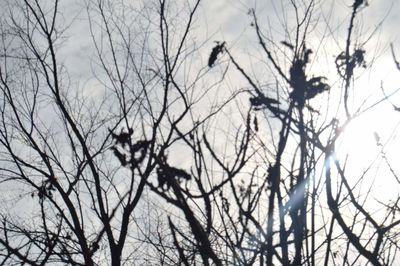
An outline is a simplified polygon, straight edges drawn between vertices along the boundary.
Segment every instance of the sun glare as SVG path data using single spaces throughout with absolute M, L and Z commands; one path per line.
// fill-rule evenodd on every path
M 398 139 L 394 133 L 399 126 L 397 113 L 392 112 L 374 111 L 355 119 L 347 126 L 336 148 L 337 149 L 338 159 L 346 165 L 347 178 L 350 184 L 363 183 L 364 193 L 368 189 L 373 198 L 383 200 L 383 198 L 390 200 L 400 192 L 398 187 L 397 178 L 393 174 L 397 169 L 396 159 L 392 154 L 400 144 Z
M 351 160 L 353 167 L 367 167 L 376 156 L 377 148 L 378 148 L 376 138 L 379 134 L 371 124 L 371 117 L 361 117 L 354 120 L 346 127 L 338 146 L 338 151 L 343 160 L 343 156 L 348 156 L 349 160 Z

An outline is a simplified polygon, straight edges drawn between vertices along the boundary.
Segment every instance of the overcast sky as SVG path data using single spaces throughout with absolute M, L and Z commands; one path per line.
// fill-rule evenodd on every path
M 257 44 L 254 32 L 250 25 L 252 19 L 248 14 L 250 7 L 255 9 L 262 25 L 269 25 L 278 33 L 283 34 L 279 19 L 294 17 L 287 0 L 203 0 L 199 11 L 198 26 L 205 30 L 210 40 L 210 48 L 213 44 L 211 40 L 226 40 L 229 46 L 239 49 L 249 49 Z M 87 77 L 90 70 L 86 67 L 78 68 L 84 58 L 88 57 L 93 50 L 90 38 L 84 0 L 60 0 L 65 21 L 69 21 L 75 18 L 70 28 L 66 34 L 69 37 L 62 50 L 62 56 L 66 58 L 67 64 L 74 67 L 70 70 Z M 400 49 L 400 39 L 398 28 L 400 24 L 400 1 L 392 0 L 368 0 L 368 7 L 362 9 L 360 16 L 364 33 L 368 33 L 383 20 L 384 22 L 376 36 L 385 44 L 392 43 Z M 323 21 L 328 19 L 334 33 L 343 36 L 347 26 L 353 0 L 317 0 L 323 11 L 317 9 L 314 13 L 324 15 L 318 17 L 320 25 L 327 24 Z M 15 3 L 14 0 L 0 0 L 0 13 L 5 12 L 7 3 Z M 54 0 L 41 0 L 50 2 Z M 336 28 L 339 24 L 341 28 Z
M 284 20 L 293 18 L 293 13 L 287 5 L 288 0 L 203 0 L 196 23 L 205 33 L 201 36 L 209 40 L 202 52 L 206 59 L 216 40 L 224 40 L 235 53 L 235 56 L 246 58 L 246 53 L 253 53 L 259 46 L 251 24 L 251 19 L 248 14 L 249 8 L 255 8 L 261 25 L 267 28 L 271 27 L 272 33 L 276 34 L 276 43 L 286 39 L 282 26 L 280 22 Z M 388 89 L 398 88 L 400 74 L 395 67 L 389 51 L 389 44 L 393 43 L 400 60 L 400 0 L 368 0 L 369 6 L 361 9 L 357 30 L 363 42 L 383 20 L 382 26 L 375 32 L 374 37 L 368 43 L 380 57 L 377 62 L 379 71 L 374 73 L 374 80 L 367 75 L 364 85 L 371 89 L 379 90 L 381 80 L 384 80 Z M 72 85 L 95 88 L 96 84 L 91 67 L 91 61 L 94 57 L 93 50 L 93 44 L 90 37 L 86 11 L 82 0 L 61 0 L 62 4 L 60 8 L 63 12 L 63 21 L 73 21 L 66 34 L 67 38 L 64 43 L 59 56 L 64 60 L 70 74 L 71 80 L 80 83 Z M 325 27 L 327 22 L 334 37 L 325 42 L 323 48 L 333 50 L 329 58 L 332 63 L 339 50 L 344 47 L 346 34 L 353 1 L 349 0 L 320 0 L 321 10 L 315 10 L 320 27 L 316 27 L 312 40 L 314 44 L 319 42 L 318 37 Z M 381 114 L 367 117 L 379 129 L 384 129 L 389 126 L 385 124 L 376 124 L 385 122 L 385 118 L 380 120 Z M 0 0 L 0 15 L 4 15 L 7 2 L 12 3 L 17 0 Z M 367 54 L 367 61 L 375 60 L 374 55 Z M 364 152 L 364 147 L 360 147 L 356 150 Z M 380 131 L 379 135 L 384 135 L 386 131 Z M 390 125 L 394 123 L 389 120 Z M 366 142 L 362 140 L 361 145 Z
M 251 26 L 252 19 L 248 13 L 251 8 L 255 9 L 261 26 L 269 30 L 277 43 L 288 38 L 281 23 L 293 19 L 294 15 L 289 0 L 202 0 L 195 24 L 197 30 L 203 32 L 197 41 L 202 42 L 207 41 L 200 51 L 204 60 L 207 60 L 208 55 L 216 40 L 227 42 L 229 48 L 241 59 L 243 64 L 250 63 L 248 54 L 255 54 L 260 51 L 254 30 Z M 360 10 L 355 32 L 360 42 L 366 41 L 372 32 L 374 37 L 367 42 L 367 61 L 371 62 L 378 57 L 377 62 L 379 71 L 374 73 L 374 80 L 368 79 L 369 86 L 378 87 L 383 79 L 388 86 L 395 87 L 399 80 L 398 72 L 394 66 L 389 49 L 389 44 L 392 42 L 400 57 L 400 34 L 398 30 L 400 23 L 400 1 L 392 0 L 369 0 L 368 5 Z M 65 33 L 66 38 L 59 52 L 59 57 L 66 65 L 73 81 L 77 81 L 75 85 L 93 87 L 97 86 L 93 77 L 93 61 L 95 57 L 92 41 L 90 35 L 86 8 L 83 0 L 61 0 L 60 10 L 62 14 L 59 21 L 72 22 L 69 29 Z M 335 63 L 333 58 L 344 49 L 345 41 L 353 0 L 317 0 L 315 21 L 318 26 L 310 33 L 310 46 L 314 49 L 325 49 L 326 56 L 321 57 L 331 64 Z M 15 4 L 14 0 L 0 0 L 0 12 L 5 14 L 7 3 Z M 330 35 L 321 43 L 322 34 Z M 141 1 L 125 0 L 125 4 L 131 2 L 137 3 Z M 54 0 L 42 0 L 51 4 Z M 384 23 L 375 31 L 376 27 L 382 22 Z M 326 62 L 318 62 L 324 66 Z M 143 1 L 140 3 L 149 3 L 149 1 Z M 181 1 L 170 1 L 173 3 Z M 317 46 L 322 44 L 322 48 Z M 329 30 L 329 34 L 325 33 Z

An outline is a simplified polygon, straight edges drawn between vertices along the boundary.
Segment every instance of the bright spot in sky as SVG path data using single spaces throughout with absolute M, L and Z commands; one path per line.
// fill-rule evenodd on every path
M 339 161 L 346 167 L 346 178 L 350 185 L 357 184 L 363 188 L 359 191 L 363 194 L 370 196 L 371 200 L 383 201 L 392 200 L 398 197 L 400 190 L 397 178 L 393 173 L 398 173 L 400 169 L 397 162 L 398 158 L 394 156 L 400 145 L 400 139 L 396 137 L 396 131 L 398 131 L 400 123 L 400 114 L 391 108 L 384 108 L 380 110 L 371 111 L 353 120 L 344 131 L 336 147 Z
M 354 120 L 346 127 L 344 131 L 341 139 L 338 146 L 338 150 L 342 160 L 345 155 L 349 156 L 350 163 L 357 167 L 367 167 L 376 156 L 378 149 L 377 143 L 375 137 L 377 133 L 379 137 L 379 133 L 375 131 L 377 129 L 373 125 L 375 121 L 368 116 L 362 116 Z

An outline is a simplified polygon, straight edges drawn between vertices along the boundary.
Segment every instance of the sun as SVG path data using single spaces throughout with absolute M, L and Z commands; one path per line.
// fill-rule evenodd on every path
M 394 156 L 400 146 L 400 139 L 396 134 L 400 126 L 400 117 L 398 113 L 394 112 L 392 107 L 386 106 L 379 110 L 373 110 L 353 119 L 344 130 L 337 143 L 336 149 L 337 153 L 337 157 L 346 170 L 346 178 L 349 184 L 362 188 L 358 191 L 369 195 L 377 200 L 389 200 L 400 193 L 398 177 L 394 173 L 399 173 L 400 169 L 397 162 L 398 158 Z
M 345 157 L 350 160 L 353 166 L 351 167 L 368 167 L 375 157 L 378 150 L 378 146 L 377 139 L 380 138 L 380 134 L 372 124 L 371 117 L 363 116 L 354 119 L 348 124 L 344 130 L 336 148 L 338 153 L 342 159 Z

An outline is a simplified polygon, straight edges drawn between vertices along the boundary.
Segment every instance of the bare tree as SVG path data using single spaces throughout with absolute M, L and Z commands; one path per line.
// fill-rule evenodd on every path
M 261 265 L 315 265 L 337 263 L 350 264 L 359 262 L 375 265 L 387 265 L 395 263 L 397 250 L 396 238 L 399 221 L 394 217 L 393 205 L 379 201 L 378 207 L 386 210 L 386 214 L 376 213 L 376 205 L 371 205 L 365 200 L 373 194 L 371 184 L 362 179 L 371 174 L 374 162 L 356 180 L 352 171 L 348 170 L 346 157 L 340 159 L 335 148 L 349 124 L 378 106 L 395 94 L 383 95 L 373 102 L 350 107 L 356 94 L 356 72 L 367 67 L 365 42 L 353 33 L 358 15 L 368 5 L 363 1 L 354 1 L 349 10 L 349 22 L 342 51 L 334 57 L 337 75 L 335 83 L 341 85 L 331 86 L 334 82 L 311 68 L 319 56 L 308 39 L 312 29 L 317 27 L 314 17 L 320 6 L 316 1 L 290 1 L 294 16 L 294 25 L 287 21 L 286 40 L 275 41 L 261 25 L 254 10 L 249 11 L 260 48 L 272 72 L 275 87 L 267 86 L 267 90 L 263 90 L 260 80 L 244 68 L 229 49 L 225 48 L 228 57 L 250 86 L 250 104 L 256 112 L 263 112 L 266 119 L 263 125 L 279 124 L 280 129 L 273 128 L 267 135 L 274 136 L 274 131 L 280 132 L 275 140 L 259 134 L 259 145 L 269 151 L 264 157 L 266 172 L 257 181 L 256 173 L 260 163 L 256 164 L 254 172 L 245 184 L 230 187 L 233 195 L 224 200 L 229 207 L 221 208 L 221 220 L 226 221 L 224 239 L 232 254 L 231 264 L 251 265 L 257 262 Z M 384 159 L 390 171 L 390 179 L 397 181 L 397 175 L 383 149 L 376 156 Z M 325 103 L 321 95 L 343 95 Z M 260 212 L 261 205 L 268 206 Z M 325 173 L 318 178 L 318 171 Z M 327 114 L 336 109 L 333 116 Z M 378 146 L 382 146 L 376 134 Z M 228 175 L 229 170 L 221 163 Z M 326 110 L 320 111 L 322 106 L 326 106 Z
M 87 3 L 91 34 L 97 58 L 93 62 L 98 80 L 98 87 L 87 93 L 88 88 L 74 87 L 61 55 L 65 34 L 69 27 L 63 28 L 62 1 L 44 2 L 26 0 L 9 6 L 9 16 L 2 21 L 2 34 L 0 78 L 1 82 L 1 158 L 2 184 L 18 194 L 20 203 L 9 202 L 10 208 L 14 203 L 20 209 L 17 213 L 3 212 L 1 221 L 0 254 L 2 264 L 18 263 L 34 265 L 55 264 L 88 265 L 134 263 L 140 264 L 148 260 L 148 256 L 139 257 L 143 252 L 143 241 L 153 241 L 147 232 L 161 230 L 163 224 L 156 225 L 159 216 L 148 225 L 142 217 L 154 214 L 145 207 L 151 205 L 151 201 L 139 203 L 148 197 L 149 188 L 160 193 L 182 180 L 188 181 L 192 178 L 186 171 L 172 166 L 170 156 L 174 156 L 174 150 L 229 101 L 229 97 L 212 103 L 208 109 L 196 114 L 196 109 L 205 97 L 212 94 L 215 84 L 201 82 L 203 74 L 209 69 L 205 66 L 188 68 L 199 48 L 193 41 L 191 30 L 200 1 L 182 2 L 175 6 L 169 1 L 149 1 L 143 6 L 104 1 L 92 1 Z M 5 195 L 5 200 L 12 200 L 14 195 Z M 193 230 L 202 230 L 194 224 Z
M 284 40 L 278 38 L 260 20 L 256 10 L 249 10 L 252 29 L 262 55 L 268 81 L 251 71 L 228 40 L 219 41 L 211 48 L 198 40 L 203 33 L 195 27 L 201 0 L 173 1 L 162 0 L 131 3 L 120 1 L 92 0 L 85 4 L 94 56 L 91 61 L 96 87 L 76 86 L 62 55 L 69 24 L 61 14 L 64 6 L 62 1 L 25 0 L 8 6 L 8 17 L 1 21 L 0 84 L 1 92 L 0 161 L 2 188 L 7 191 L 2 197 L 9 210 L 1 211 L 0 257 L 2 264 L 141 265 L 317 265 L 369 263 L 373 265 L 391 265 L 397 259 L 398 198 L 388 202 L 376 201 L 377 205 L 368 205 L 374 189 L 364 179 L 381 166 L 373 163 L 357 178 L 337 148 L 352 122 L 379 106 L 390 102 L 397 108 L 391 97 L 398 91 L 387 92 L 383 87 L 380 99 L 355 106 L 357 76 L 362 69 L 374 67 L 367 62 L 369 36 L 355 35 L 358 14 L 367 8 L 366 2 L 357 0 L 349 4 L 348 27 L 342 32 L 344 43 L 338 42 L 339 52 L 321 51 L 321 43 L 333 34 L 328 22 L 321 23 L 316 18 L 323 17 L 322 4 L 316 1 L 287 1 L 292 16 L 283 23 Z M 376 133 L 377 157 L 389 171 L 384 172 L 398 185 L 396 170 L 380 137 Z M 241 76 L 244 89 L 222 94 L 228 74 Z M 336 73 L 330 76 L 315 66 L 320 58 L 330 60 Z M 310 37 L 312 30 L 321 27 L 328 32 L 315 44 Z M 386 213 L 373 213 L 377 206 Z M 333 52 L 328 58 L 324 52 Z
M 354 30 L 357 24 L 357 15 L 368 7 L 364 1 L 354 1 L 349 8 L 349 20 L 339 52 L 330 57 L 337 76 L 327 76 L 311 67 L 324 53 L 318 53 L 321 47 L 308 40 L 312 29 L 317 28 L 315 16 L 320 16 L 321 5 L 314 1 L 290 1 L 294 19 L 286 23 L 286 39 L 276 41 L 268 30 L 262 27 L 254 10 L 250 10 L 254 30 L 266 63 L 269 67 L 274 86 L 264 85 L 262 79 L 251 71 L 247 71 L 235 57 L 233 50 L 224 42 L 217 43 L 211 51 L 208 66 L 213 67 L 223 54 L 247 82 L 249 87 L 251 111 L 246 118 L 242 141 L 239 133 L 233 142 L 234 156 L 221 151 L 207 140 L 207 133 L 203 137 L 201 156 L 211 157 L 218 167 L 211 172 L 222 173 L 222 183 L 201 193 L 205 202 L 203 209 L 197 212 L 200 217 L 204 216 L 203 228 L 209 228 L 208 237 L 214 245 L 222 264 L 245 265 L 259 264 L 264 265 L 329 265 L 333 263 L 354 264 L 390 265 L 396 262 L 397 252 L 397 229 L 399 222 L 395 217 L 396 199 L 385 202 L 378 200 L 373 203 L 369 199 L 376 195 L 373 187 L 376 183 L 374 171 L 387 171 L 394 184 L 398 183 L 397 174 L 376 133 L 376 143 L 381 148 L 375 156 L 384 162 L 386 170 L 375 159 L 362 173 L 355 173 L 348 164 L 348 159 L 336 150 L 337 143 L 343 139 L 347 128 L 355 121 L 387 102 L 397 91 L 392 91 L 390 95 L 383 94 L 377 99 L 357 103 L 356 97 L 365 98 L 357 89 L 358 74 L 367 68 L 373 68 L 372 64 L 367 63 L 367 45 L 372 36 L 355 35 Z M 173 241 L 185 265 L 191 265 L 190 243 L 182 246 L 193 234 L 195 238 L 202 238 L 204 233 L 200 231 L 180 231 L 172 223 L 171 228 L 173 232 L 179 232 L 182 241 Z M 175 204 L 184 211 L 191 206 Z M 191 224 L 199 223 L 187 216 Z M 270 129 L 260 131 L 260 125 Z M 188 193 L 187 198 L 193 200 L 194 196 Z M 200 253 L 211 253 L 199 248 Z M 173 196 L 179 195 L 175 188 Z M 209 242 L 202 241 L 208 248 Z M 317 42 L 322 43 L 327 36 Z M 259 119 L 260 115 L 266 119 Z

